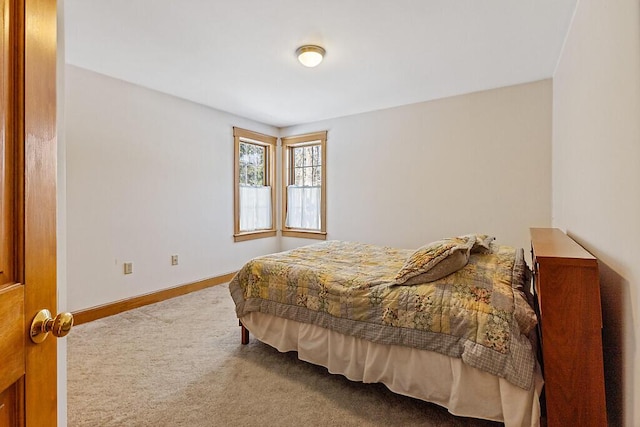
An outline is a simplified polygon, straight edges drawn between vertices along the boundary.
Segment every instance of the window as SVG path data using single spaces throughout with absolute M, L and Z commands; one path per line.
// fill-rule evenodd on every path
M 275 220 L 275 147 L 277 138 L 234 127 L 234 155 L 235 161 L 234 176 L 234 238 L 236 242 L 276 235 Z
M 283 236 L 326 239 L 326 145 L 327 131 L 309 134 L 282 138 L 283 162 L 283 198 L 282 232 Z

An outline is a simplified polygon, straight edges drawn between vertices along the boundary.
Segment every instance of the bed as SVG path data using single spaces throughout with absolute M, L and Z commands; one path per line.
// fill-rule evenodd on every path
M 522 250 L 496 244 L 491 237 L 484 235 L 467 235 L 434 242 L 416 250 L 399 249 L 355 242 L 327 241 L 253 259 L 243 266 L 230 283 L 229 287 L 242 328 L 243 343 L 247 343 L 249 331 L 259 340 L 283 352 L 296 351 L 301 360 L 324 366 L 332 373 L 341 374 L 354 381 L 385 384 L 391 391 L 441 405 L 455 415 L 504 422 L 507 427 L 539 425 L 540 413 L 539 397 L 543 382 L 536 356 L 535 335 L 536 317 L 527 294 L 529 275 Z

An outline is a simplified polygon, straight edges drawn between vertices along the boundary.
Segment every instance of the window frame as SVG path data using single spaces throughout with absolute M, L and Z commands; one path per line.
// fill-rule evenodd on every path
M 284 137 L 281 137 L 282 153 L 282 203 L 281 232 L 283 237 L 289 237 L 308 238 L 322 240 L 326 240 L 326 151 L 327 131 L 321 131 L 308 134 Z M 287 188 L 292 182 L 293 167 L 292 163 L 294 159 L 292 153 L 295 147 L 319 145 L 321 149 L 321 190 L 320 217 L 321 225 L 319 230 L 313 230 L 289 227 L 286 224 L 288 197 L 288 193 Z
M 234 147 L 234 242 L 238 242 L 256 239 L 276 236 L 277 232 L 276 227 L 276 181 L 275 177 L 276 163 L 276 153 L 277 137 L 267 135 L 233 126 Z M 248 231 L 240 231 L 240 144 L 241 142 L 259 145 L 265 148 L 265 186 L 270 186 L 271 200 L 271 228 Z

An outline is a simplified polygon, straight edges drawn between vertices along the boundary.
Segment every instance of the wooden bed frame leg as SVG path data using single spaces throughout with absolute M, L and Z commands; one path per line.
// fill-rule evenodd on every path
M 239 325 L 241 326 L 241 342 L 244 346 L 245 345 L 249 343 L 249 332 L 247 328 L 243 325 L 241 321 L 239 321 Z

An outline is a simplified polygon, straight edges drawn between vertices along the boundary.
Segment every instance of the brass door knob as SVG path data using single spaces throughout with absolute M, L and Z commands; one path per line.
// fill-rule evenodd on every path
M 56 337 L 63 337 L 67 335 L 73 326 L 73 314 L 66 312 L 60 313 L 53 319 L 49 310 L 43 309 L 35 316 L 31 324 L 30 333 L 30 337 L 33 342 L 37 344 L 41 343 L 48 337 L 49 333 L 53 334 Z

